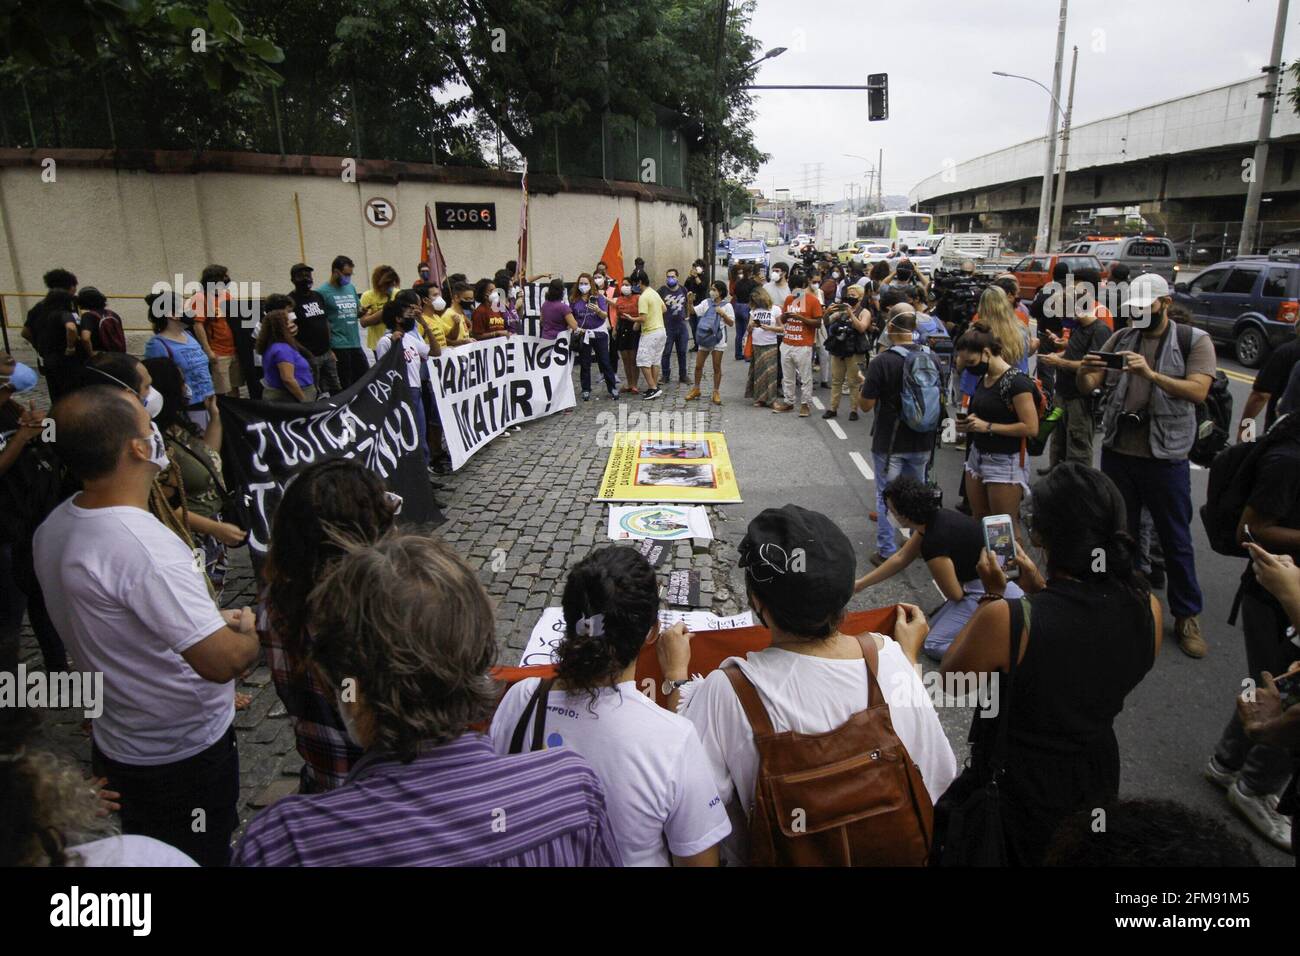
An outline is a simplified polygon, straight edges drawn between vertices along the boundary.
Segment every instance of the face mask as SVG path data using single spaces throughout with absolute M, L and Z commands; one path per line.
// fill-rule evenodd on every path
M 16 362 L 12 373 L 7 378 L 0 375 L 0 385 L 7 385 L 13 389 L 15 393 L 22 393 L 35 388 L 38 383 L 38 375 L 36 371 L 22 362 Z
M 696 266 L 693 271 L 697 275 L 703 274 L 704 268 Z
M 586 283 L 581 283 L 578 287 L 580 293 L 585 294 L 589 292 L 591 288 L 590 284 Z
M 780 284 L 784 279 L 784 274 L 780 272 L 773 272 L 772 278 L 775 283 Z
M 602 276 L 597 276 L 594 280 L 597 286 L 603 288 L 606 283 L 606 279 Z
M 632 290 L 630 285 L 624 284 L 621 288 L 621 294 L 625 296 L 630 295 Z
M 509 293 L 510 298 L 514 299 L 518 297 L 520 293 L 520 288 L 516 286 L 510 288 Z
M 148 460 L 161 470 L 166 469 L 170 463 L 166 453 L 166 448 L 164 440 L 156 424 L 151 424 L 151 453 Z
M 422 279 L 428 281 L 430 274 L 429 270 L 421 270 L 419 273 Z
M 339 284 L 342 286 L 348 286 L 351 282 L 351 277 L 346 275 L 340 277 Z
M 440 313 L 445 310 L 447 305 L 446 300 L 440 296 L 433 299 L 432 306 L 435 311 Z
M 841 277 L 839 272 L 834 272 L 831 274 L 832 278 L 837 280 Z
M 985 361 L 969 367 L 971 372 L 979 377 L 984 377 L 989 372 L 989 363 Z
M 678 281 L 676 277 L 667 277 L 667 284 L 670 288 L 676 286 Z
M 293 280 L 294 287 L 298 290 L 306 290 L 311 288 L 311 277 L 298 277 Z
M 462 311 L 472 311 L 474 306 L 474 302 L 471 298 L 470 300 L 463 300 L 459 303 Z
M 143 400 L 144 405 L 151 419 L 156 419 L 163 409 L 164 404 L 164 400 L 161 394 L 151 387 Z

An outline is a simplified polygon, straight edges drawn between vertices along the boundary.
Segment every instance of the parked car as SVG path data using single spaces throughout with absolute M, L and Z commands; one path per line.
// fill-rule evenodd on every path
M 729 265 L 737 263 L 759 263 L 766 269 L 769 264 L 769 257 L 765 241 L 761 239 L 732 239 L 731 244 Z
M 1078 254 L 1095 256 L 1106 272 L 1114 263 L 1123 263 L 1128 266 L 1132 277 L 1147 273 L 1158 274 L 1171 283 L 1176 281 L 1179 265 L 1174 244 L 1169 239 L 1153 236 L 1131 236 L 1124 238 L 1074 243 L 1063 249 L 1062 254 Z
M 892 250 L 889 240 L 882 238 L 856 240 L 859 244 L 858 251 L 851 257 L 852 261 L 868 266 L 891 257 Z
M 858 250 L 861 240 L 854 240 L 841 244 L 835 251 L 836 259 L 841 263 L 849 263 L 852 259 L 854 253 Z
M 1010 270 L 1017 278 L 1020 288 L 1020 294 L 1023 299 L 1032 299 L 1044 285 L 1051 281 L 1052 274 L 1058 262 L 1064 261 L 1071 271 L 1090 269 L 1102 272 L 1102 266 L 1096 255 L 1062 254 L 1038 254 L 1025 257 Z
M 1237 362 L 1249 368 L 1259 368 L 1273 349 L 1295 337 L 1297 318 L 1300 314 L 1300 256 L 1251 256 L 1231 259 L 1209 266 L 1191 281 L 1176 283 L 1173 300 L 1191 311 L 1194 325 L 1205 330 L 1218 342 L 1232 344 Z

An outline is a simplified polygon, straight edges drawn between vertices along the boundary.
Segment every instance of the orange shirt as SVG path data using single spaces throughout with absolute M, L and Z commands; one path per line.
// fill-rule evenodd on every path
M 794 295 L 787 297 L 783 306 L 783 317 L 785 321 L 783 344 L 791 346 L 810 346 L 814 344 L 816 327 L 805 324 L 801 318 L 817 319 L 823 316 L 823 307 L 815 295 L 810 293 L 802 296 Z
M 196 294 L 186 305 L 187 311 L 192 311 L 197 322 L 203 325 L 212 353 L 221 356 L 234 356 L 236 352 L 233 334 L 228 323 L 223 317 L 226 313 L 226 304 L 233 298 L 228 291 L 223 291 L 217 298 L 214 309 L 209 313 L 204 293 Z

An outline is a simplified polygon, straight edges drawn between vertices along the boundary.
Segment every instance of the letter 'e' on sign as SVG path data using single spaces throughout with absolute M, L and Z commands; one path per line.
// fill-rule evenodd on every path
M 384 228 L 392 224 L 395 218 L 395 206 L 388 200 L 381 197 L 375 197 L 368 200 L 365 205 L 365 217 L 370 224 L 378 228 Z

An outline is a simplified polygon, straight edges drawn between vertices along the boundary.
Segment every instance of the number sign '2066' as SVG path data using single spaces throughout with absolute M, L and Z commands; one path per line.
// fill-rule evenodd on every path
M 450 229 L 479 229 L 496 230 L 495 203 L 435 202 L 437 228 Z

